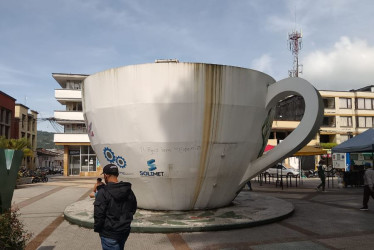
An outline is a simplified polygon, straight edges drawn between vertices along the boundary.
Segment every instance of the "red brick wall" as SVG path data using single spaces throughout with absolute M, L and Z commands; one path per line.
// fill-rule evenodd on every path
M 6 109 L 11 110 L 11 125 L 10 132 L 11 138 L 17 138 L 16 129 L 15 130 L 16 125 L 15 120 L 15 103 L 16 99 L 15 99 L 1 91 L 0 92 L 0 108 L 2 107 Z

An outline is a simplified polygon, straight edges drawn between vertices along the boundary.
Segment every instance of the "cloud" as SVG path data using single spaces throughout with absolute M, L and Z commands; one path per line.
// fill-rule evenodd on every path
M 24 71 L 18 70 L 4 65 L 0 63 L 0 86 L 10 85 L 13 86 L 26 86 L 30 84 L 26 80 L 21 78 L 26 78 L 31 76 L 31 74 Z
M 331 49 L 319 50 L 314 51 L 306 55 L 305 59 L 303 59 L 303 66 L 304 73 L 302 77 L 312 82 L 318 89 L 335 90 L 347 90 L 354 89 L 374 84 L 374 72 L 373 68 L 374 62 L 374 46 L 369 46 L 366 40 L 356 39 L 352 39 L 344 36 L 337 42 L 334 45 Z
M 251 68 L 256 70 L 264 72 L 270 75 L 274 74 L 273 73 L 272 66 L 274 59 L 268 54 L 263 54 L 262 56 L 253 60 L 251 64 Z

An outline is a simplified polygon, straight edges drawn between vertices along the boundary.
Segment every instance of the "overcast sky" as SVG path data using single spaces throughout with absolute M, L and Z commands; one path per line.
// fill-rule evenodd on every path
M 157 59 L 175 58 L 182 62 L 199 62 L 232 65 L 260 70 L 279 80 L 288 77 L 288 70 L 292 68 L 293 57 L 287 43 L 287 34 L 295 30 L 303 32 L 303 45 L 298 59 L 303 66 L 303 72 L 300 76 L 311 82 L 319 90 L 348 90 L 374 84 L 374 1 L 370 0 L 232 0 L 189 0 L 132 0 L 1 0 L 0 7 L 0 90 L 17 99 L 21 103 L 38 112 L 40 118 L 52 117 L 54 110 L 64 109 L 54 98 L 54 89 L 61 88 L 52 77 L 51 73 L 68 73 L 91 74 L 111 68 L 127 65 L 153 62 Z M 37 130 L 54 131 L 53 127 L 47 122 L 40 122 Z

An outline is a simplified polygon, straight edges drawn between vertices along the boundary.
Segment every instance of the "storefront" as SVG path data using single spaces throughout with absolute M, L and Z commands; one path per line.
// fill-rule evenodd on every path
M 68 158 L 67 175 L 78 176 L 76 175 L 85 176 L 95 176 L 99 174 L 98 171 L 99 163 L 95 153 L 91 146 L 83 145 L 78 146 L 68 146 Z

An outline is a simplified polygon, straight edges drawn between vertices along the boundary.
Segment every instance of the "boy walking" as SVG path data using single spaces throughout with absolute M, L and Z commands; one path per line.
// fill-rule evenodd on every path
M 117 166 L 113 164 L 107 164 L 103 170 L 104 178 L 106 185 L 102 188 L 98 190 L 94 205 L 94 231 L 99 233 L 103 250 L 123 250 L 126 241 L 130 233 L 130 226 L 137 207 L 136 197 L 131 189 L 131 183 L 127 182 L 119 182 L 118 179 L 119 172 Z

